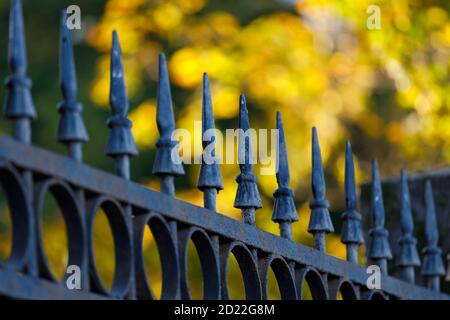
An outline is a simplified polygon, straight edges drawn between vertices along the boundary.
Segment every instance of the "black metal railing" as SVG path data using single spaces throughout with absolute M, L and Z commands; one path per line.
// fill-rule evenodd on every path
M 342 242 L 347 246 L 347 262 L 326 254 L 326 234 L 335 231 L 329 213 L 317 129 L 312 131 L 312 186 L 314 198 L 310 203 L 311 215 L 308 230 L 315 238 L 315 249 L 292 241 L 292 223 L 298 220 L 293 191 L 289 187 L 290 177 L 281 115 L 277 113 L 277 126 L 279 130 L 277 183 L 272 220 L 280 225 L 280 236 L 272 235 L 257 228 L 254 224 L 256 210 L 262 206 L 252 165 L 250 140 L 248 135 L 239 141 L 239 153 L 243 160 L 237 178 L 238 188 L 234 206 L 242 210 L 243 223 L 216 212 L 216 195 L 223 187 L 218 161 L 202 161 L 198 187 L 204 194 L 204 209 L 175 198 L 174 177 L 184 174 L 183 166 L 170 157 L 177 142 L 170 139 L 175 127 L 168 74 L 164 56 L 160 54 L 157 120 L 160 137 L 156 143 L 157 153 L 152 172 L 161 179 L 161 192 L 157 192 L 129 180 L 130 158 L 138 153 L 131 132 L 131 122 L 127 118 L 128 102 L 118 34 L 112 33 L 110 102 L 112 115 L 108 121 L 109 133 L 106 151 L 116 162 L 116 176 L 82 164 L 82 146 L 88 139 L 81 115 L 82 108 L 78 102 L 75 69 L 70 36 L 65 23 L 65 13 L 61 18 L 60 68 L 63 99 L 59 106 L 60 119 L 57 139 L 66 145 L 69 157 L 61 156 L 31 145 L 31 122 L 36 116 L 30 90 L 31 82 L 26 75 L 27 66 L 21 0 L 13 0 L 10 19 L 9 58 L 11 73 L 6 82 L 8 90 L 4 113 L 14 124 L 14 138 L 0 136 L 0 181 L 4 187 L 12 218 L 13 237 L 10 257 L 2 265 L 0 271 L 0 295 L 12 298 L 47 299 L 153 299 L 154 295 L 147 278 L 142 246 L 145 227 L 151 229 L 159 251 L 162 270 L 162 299 L 191 299 L 187 270 L 187 247 L 191 239 L 199 255 L 203 277 L 203 299 L 228 299 L 228 264 L 231 254 L 235 257 L 243 276 L 246 299 L 266 299 L 268 295 L 268 273 L 273 270 L 282 299 L 301 299 L 305 282 L 309 285 L 313 299 L 337 299 L 339 294 L 345 299 L 450 299 L 448 295 L 439 292 L 440 278 L 445 272 L 439 247 L 431 184 L 426 187 L 426 224 L 427 246 L 423 256 L 421 275 L 427 280 L 427 288 L 415 285 L 415 270 L 420 264 L 414 232 L 406 173 L 402 172 L 401 213 L 402 235 L 396 264 L 402 272 L 402 280 L 388 275 L 387 261 L 392 258 L 387 231 L 384 227 L 384 206 L 377 162 L 373 163 L 372 212 L 373 221 L 368 249 L 368 260 L 381 268 L 381 288 L 370 290 L 367 285 L 368 275 L 365 268 L 358 265 L 358 247 L 364 243 L 361 227 L 361 215 L 356 211 L 357 201 L 351 146 L 347 143 L 345 186 L 347 211 L 343 213 Z M 79 265 L 83 276 L 81 290 L 70 290 L 63 281 L 54 275 L 49 265 L 42 237 L 41 219 L 44 197 L 49 192 L 53 194 L 61 210 L 67 227 L 68 249 L 68 265 Z M 116 270 L 111 290 L 105 287 L 95 264 L 93 241 L 93 222 L 100 207 L 106 213 L 114 239 Z M 203 92 L 203 132 L 215 127 L 208 79 L 204 73 Z M 239 125 L 244 131 L 250 128 L 245 96 L 240 96 Z M 203 144 L 206 149 L 213 139 Z

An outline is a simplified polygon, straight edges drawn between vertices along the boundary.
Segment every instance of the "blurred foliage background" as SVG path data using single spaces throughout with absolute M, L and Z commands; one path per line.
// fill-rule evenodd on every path
M 29 74 L 34 83 L 33 92 L 39 119 L 33 123 L 33 142 L 62 154 L 65 149 L 55 141 L 57 119 L 56 104 L 61 98 L 58 82 L 58 31 L 60 10 L 72 4 L 80 5 L 82 15 L 82 29 L 73 32 L 80 99 L 84 106 L 84 117 L 91 139 L 85 146 L 85 163 L 113 172 L 113 161 L 103 155 L 107 132 L 109 81 L 109 53 L 112 29 L 118 30 L 123 52 L 134 134 L 141 154 L 132 161 L 132 179 L 155 189 L 159 188 L 158 181 L 151 173 L 157 133 L 155 117 L 157 78 L 157 55 L 163 51 L 168 58 L 177 127 L 193 130 L 194 121 L 201 119 L 201 74 L 208 71 L 211 80 L 216 126 L 222 130 L 237 127 L 238 97 L 242 91 L 247 96 L 251 125 L 255 128 L 275 128 L 275 111 L 282 111 L 287 142 L 292 181 L 300 218 L 293 228 L 294 240 L 312 246 L 312 238 L 306 231 L 309 219 L 311 126 L 318 127 L 327 182 L 327 193 L 337 234 L 328 236 L 328 252 L 345 259 L 345 247 L 339 242 L 340 214 L 344 209 L 344 141 L 352 140 L 358 182 L 369 179 L 371 159 L 379 158 L 382 175 L 397 175 L 402 166 L 412 170 L 425 170 L 446 165 L 450 160 L 450 81 L 450 2 L 442 0 L 356 0 L 262 0 L 258 1 L 192 0 L 110 0 L 106 1 L 66 0 L 29 1 L 23 0 L 29 61 Z M 67 256 L 63 219 L 57 213 L 57 205 L 50 199 L 44 211 L 46 245 L 55 273 L 63 274 Z M 100 215 L 95 228 L 97 261 L 107 284 L 111 283 L 114 271 L 112 240 L 106 219 Z M 257 214 L 257 226 L 269 232 L 278 233 L 277 225 L 270 221 L 276 179 L 274 175 L 259 176 L 259 186 L 264 206 Z M 221 165 L 225 188 L 218 196 L 218 211 L 239 220 L 240 212 L 232 207 L 237 186 L 234 179 L 239 170 L 237 165 Z M 185 166 L 187 175 L 177 180 L 177 197 L 202 206 L 202 195 L 195 187 L 199 170 L 199 165 Z M 0 45 L 1 49 L 0 70 L 2 79 L 8 75 L 7 59 L 8 0 L 0 2 Z M 146 259 L 153 288 L 158 291 L 161 287 L 158 254 L 149 231 L 145 239 Z M 0 250 L 3 257 L 7 256 L 10 231 L 6 203 L 2 201 L 0 232 Z M 201 297 L 199 263 L 193 248 L 190 252 L 192 286 L 195 298 Z M 377 4 L 381 12 L 381 29 L 372 31 L 367 28 L 367 7 Z M 233 297 L 243 297 L 237 262 L 232 262 L 230 275 L 237 285 L 231 288 Z M 0 131 L 9 133 L 12 125 L 2 117 Z M 271 275 L 271 298 L 279 295 Z M 4 100 L 5 91 L 0 89 L 0 100 Z

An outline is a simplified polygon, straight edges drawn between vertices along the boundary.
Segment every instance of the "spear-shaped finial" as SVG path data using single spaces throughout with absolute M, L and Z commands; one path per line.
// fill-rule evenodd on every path
M 57 131 L 57 137 L 58 141 L 66 144 L 70 157 L 78 161 L 82 161 L 82 144 L 88 141 L 88 137 L 83 120 L 81 116 L 82 106 L 77 101 L 77 83 L 74 58 L 70 33 L 67 27 L 67 15 L 66 10 L 63 10 L 61 15 L 60 38 L 60 84 L 64 100 L 58 106 L 58 110 L 61 115 Z
M 172 139 L 172 134 L 175 129 L 175 123 L 173 111 L 170 84 L 166 61 L 164 54 L 160 52 L 159 59 L 159 75 L 157 109 L 157 124 L 160 136 L 156 143 L 157 151 L 155 161 L 153 167 L 153 173 L 161 178 L 161 191 L 170 195 L 175 195 L 174 177 L 185 174 L 181 160 L 179 156 L 178 152 L 172 153 L 173 149 L 178 147 L 179 142 Z
M 427 179 L 425 187 L 425 204 L 426 208 L 425 223 L 425 232 L 427 244 L 423 251 L 424 255 L 422 270 L 421 274 L 427 279 L 427 287 L 435 291 L 440 291 L 440 276 L 446 275 L 441 255 L 442 251 L 438 245 L 439 234 L 436 219 L 436 213 L 431 182 Z
M 276 118 L 276 123 L 278 131 L 277 166 L 276 176 L 278 187 L 273 194 L 275 199 L 272 216 L 272 221 L 279 223 L 280 233 L 281 237 L 292 240 L 292 223 L 298 221 L 298 215 L 294 201 L 294 195 L 293 190 L 289 188 L 290 178 L 286 143 L 282 121 L 281 113 L 277 111 Z
M 325 199 L 326 189 L 319 142 L 318 140 L 317 129 L 313 126 L 312 133 L 312 188 L 314 199 L 310 202 L 311 214 L 308 228 L 308 232 L 314 235 L 316 249 L 320 251 L 325 252 L 326 249 L 325 234 L 335 231 L 330 216 L 328 209 L 329 207 L 329 202 Z
M 110 103 L 112 114 L 107 123 L 110 130 L 106 150 L 106 154 L 116 159 L 116 170 L 118 175 L 129 180 L 130 175 L 129 160 L 129 156 L 137 155 L 137 151 L 131 131 L 132 122 L 127 117 L 129 105 L 125 84 L 121 50 L 117 32 L 113 30 L 112 42 L 110 74 Z
M 357 201 L 354 168 L 353 157 L 351 143 L 347 140 L 345 154 L 345 187 L 346 207 L 346 211 L 342 214 L 343 224 L 341 236 L 341 242 L 346 244 L 347 254 L 347 260 L 354 263 L 358 263 L 358 247 L 364 243 L 361 227 L 361 214 L 357 210 Z
M 372 239 L 368 250 L 368 257 L 376 263 L 384 274 L 387 274 L 387 260 L 392 258 L 391 250 L 388 239 L 388 232 L 384 227 L 385 219 L 385 215 L 382 191 L 377 161 L 373 159 L 372 168 L 372 194 L 371 201 L 372 227 L 369 233 Z
M 407 174 L 402 168 L 401 172 L 400 191 L 400 206 L 401 222 L 402 236 L 398 239 L 399 247 L 399 254 L 396 261 L 397 266 L 402 269 L 402 277 L 406 282 L 415 283 L 415 267 L 420 266 L 420 261 L 416 245 L 417 241 L 413 234 L 413 227 L 414 227 L 411 208 L 410 195 L 407 178 Z
M 203 149 L 201 169 L 197 186 L 204 194 L 204 207 L 216 212 L 216 196 L 219 191 L 223 189 L 222 177 L 220 172 L 215 153 L 215 130 L 213 110 L 208 77 L 205 72 L 203 75 L 203 92 L 202 115 L 202 141 Z
M 253 165 L 251 143 L 251 133 L 247 108 L 246 103 L 245 96 L 241 93 L 239 103 L 239 130 L 238 159 L 241 173 L 237 176 L 236 180 L 238 184 L 238 187 L 234 204 L 234 207 L 242 210 L 243 221 L 244 223 L 254 225 L 255 221 L 255 211 L 263 206 L 261 201 L 257 185 L 257 178 L 252 171 Z
M 9 27 L 9 55 L 8 59 L 11 72 L 11 75 L 7 77 L 5 83 L 8 91 L 6 97 L 4 111 L 6 117 L 13 120 L 14 124 L 14 137 L 18 140 L 25 143 L 31 143 L 31 121 L 37 117 L 31 94 L 32 81 L 26 76 L 27 67 L 26 46 L 25 42 L 24 27 L 22 9 L 22 4 L 20 0 L 13 0 L 11 5 Z

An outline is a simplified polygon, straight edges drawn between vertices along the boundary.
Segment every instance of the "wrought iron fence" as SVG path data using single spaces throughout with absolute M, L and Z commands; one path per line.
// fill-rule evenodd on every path
M 426 188 L 426 224 L 427 246 L 423 254 L 421 274 L 427 281 L 427 288 L 415 285 L 415 271 L 421 264 L 416 247 L 406 173 L 402 171 L 401 214 L 402 233 L 396 265 L 402 272 L 401 280 L 388 275 L 387 262 L 392 256 L 384 223 L 383 199 L 377 163 L 373 163 L 372 198 L 372 226 L 368 248 L 368 260 L 381 268 L 381 288 L 372 290 L 367 287 L 368 273 L 358 263 L 358 248 L 364 241 L 360 224 L 361 216 L 357 211 L 357 199 L 351 147 L 347 142 L 345 188 L 347 210 L 342 214 L 343 224 L 341 239 L 347 249 L 347 262 L 327 254 L 325 235 L 334 231 L 329 212 L 317 130 L 312 130 L 312 187 L 314 198 L 310 203 L 311 215 L 308 231 L 315 237 L 315 249 L 292 241 L 292 223 L 298 220 L 293 192 L 289 187 L 290 178 L 281 115 L 277 114 L 277 127 L 279 131 L 277 180 L 279 187 L 274 193 L 273 221 L 280 226 L 280 237 L 255 228 L 255 211 L 262 206 L 250 158 L 250 140 L 247 136 L 238 147 L 246 154 L 237 177 L 238 188 L 234 206 L 242 210 L 242 223 L 216 212 L 216 194 L 223 186 L 218 164 L 202 161 L 198 187 L 204 194 L 204 209 L 175 198 L 174 177 L 185 174 L 182 166 L 171 159 L 171 152 L 177 143 L 170 138 L 175 127 L 168 74 L 164 56 L 160 54 L 157 120 L 160 137 L 156 143 L 157 153 L 152 172 L 161 179 L 161 192 L 157 192 L 129 180 L 130 157 L 138 154 L 130 129 L 132 124 L 127 118 L 128 104 L 118 33 L 113 32 L 111 59 L 111 81 L 110 100 L 112 115 L 108 120 L 109 134 L 106 151 L 116 162 L 116 176 L 82 164 L 82 145 L 89 140 L 81 115 L 82 107 L 77 101 L 77 85 L 71 41 L 63 13 L 61 19 L 60 65 L 63 100 L 59 105 L 60 120 L 57 134 L 58 140 L 67 147 L 68 158 L 31 145 L 31 121 L 37 118 L 30 90 L 31 82 L 26 74 L 27 66 L 21 0 L 13 0 L 10 17 L 9 58 L 11 74 L 6 80 L 7 94 L 4 115 L 13 122 L 13 138 L 0 136 L 0 180 L 5 190 L 12 218 L 13 238 L 11 255 L 2 265 L 0 271 L 0 294 L 9 298 L 50 299 L 154 299 L 146 274 L 142 244 L 145 227 L 151 229 L 159 251 L 162 270 L 162 299 L 191 299 L 187 273 L 187 243 L 192 240 L 199 255 L 203 277 L 203 299 L 228 299 L 228 264 L 231 254 L 236 258 L 243 277 L 246 299 L 266 299 L 268 295 L 268 273 L 273 269 L 282 299 L 301 299 L 305 282 L 309 285 L 313 299 L 337 299 L 339 293 L 345 299 L 449 299 L 448 295 L 440 293 L 439 286 L 444 267 L 439 246 L 431 183 Z M 49 266 L 42 238 L 42 211 L 45 194 L 51 192 L 61 208 L 67 228 L 69 264 L 79 266 L 83 275 L 81 290 L 69 290 L 63 280 L 56 277 Z M 96 266 L 93 245 L 93 222 L 99 207 L 106 213 L 114 239 L 116 270 L 112 287 L 109 291 L 103 283 Z M 203 92 L 203 131 L 215 127 L 208 78 L 205 73 Z M 244 130 L 250 128 L 245 98 L 240 96 L 239 127 Z M 204 143 L 204 148 L 215 141 Z

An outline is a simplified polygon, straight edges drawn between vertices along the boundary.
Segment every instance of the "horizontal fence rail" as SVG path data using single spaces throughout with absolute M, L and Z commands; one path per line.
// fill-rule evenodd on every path
M 161 179 L 161 193 L 130 181 L 130 157 L 138 154 L 131 132 L 132 123 L 127 117 L 129 107 L 125 85 L 119 37 L 114 30 L 112 39 L 110 104 L 112 114 L 108 121 L 109 134 L 105 153 L 115 160 L 116 175 L 98 170 L 82 163 L 82 147 L 89 139 L 82 118 L 82 108 L 78 101 L 74 58 L 65 12 L 61 17 L 60 65 L 63 100 L 57 107 L 61 117 L 56 138 L 67 146 L 68 158 L 31 145 L 31 122 L 36 116 L 30 90 L 31 82 L 26 75 L 26 57 L 21 0 L 13 0 L 11 6 L 9 56 L 11 74 L 5 83 L 8 90 L 4 115 L 14 123 L 14 138 L 0 135 L 0 181 L 5 191 L 11 214 L 13 235 L 11 256 L 0 265 L 0 295 L 11 298 L 46 299 L 155 299 L 148 279 L 143 250 L 144 229 L 150 228 L 158 248 L 162 271 L 162 299 L 188 299 L 192 298 L 188 278 L 188 243 L 192 240 L 199 256 L 203 278 L 203 299 L 229 299 L 228 263 L 231 255 L 236 258 L 242 275 L 247 299 L 267 299 L 269 271 L 274 272 L 282 299 L 302 299 L 305 282 L 309 285 L 313 299 L 402 299 L 450 299 L 448 295 L 440 292 L 440 277 L 444 275 L 444 266 L 439 246 L 432 187 L 428 182 L 426 189 L 426 226 L 427 246 L 423 254 L 421 275 L 426 279 L 426 288 L 415 285 L 415 271 L 421 264 L 416 247 L 406 173 L 402 171 L 401 213 L 402 235 L 396 264 L 401 272 L 401 280 L 388 275 L 387 261 L 393 258 L 384 224 L 384 206 L 377 161 L 373 163 L 371 226 L 368 260 L 381 269 L 381 288 L 371 290 L 367 285 L 369 275 L 366 269 L 358 264 L 358 247 L 364 243 L 361 227 L 361 215 L 357 210 L 357 201 L 351 145 L 347 142 L 345 188 L 347 210 L 342 214 L 343 224 L 341 239 L 347 248 L 347 262 L 326 254 L 326 234 L 335 231 L 329 213 L 317 128 L 312 129 L 312 187 L 314 199 L 310 202 L 311 214 L 308 230 L 314 237 L 315 248 L 307 247 L 292 240 L 292 224 L 299 220 L 291 188 L 287 154 L 281 114 L 277 113 L 278 145 L 278 169 L 276 175 L 278 186 L 274 193 L 273 221 L 279 224 L 280 236 L 273 235 L 254 226 L 256 210 L 262 207 L 251 159 L 251 144 L 248 135 L 239 140 L 240 173 L 237 177 L 238 188 L 234 206 L 242 211 L 242 223 L 216 212 L 216 195 L 223 187 L 219 164 L 203 155 L 197 187 L 204 194 L 204 208 L 176 199 L 174 178 L 184 174 L 183 164 L 172 158 L 172 151 L 179 143 L 171 139 L 175 126 L 167 67 L 164 55 L 160 54 L 157 120 L 160 137 L 156 142 L 157 152 L 152 172 Z M 68 250 L 68 265 L 78 265 L 83 276 L 80 290 L 72 290 L 67 287 L 66 278 L 60 279 L 50 269 L 42 235 L 43 204 L 46 193 L 51 193 L 59 205 L 67 228 Z M 94 220 L 100 208 L 106 213 L 114 240 L 116 263 L 112 289 L 107 289 L 96 266 L 93 239 Z M 202 132 L 215 128 L 208 75 L 204 73 L 203 81 Z M 251 127 L 245 97 L 240 95 L 239 128 L 245 131 Z M 214 149 L 214 138 L 203 142 L 203 149 Z

